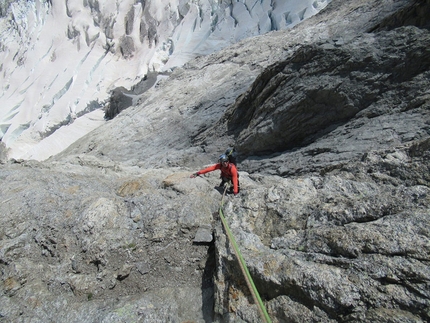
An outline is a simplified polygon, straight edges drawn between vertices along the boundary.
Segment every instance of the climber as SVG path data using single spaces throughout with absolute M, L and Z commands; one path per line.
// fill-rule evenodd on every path
M 216 164 L 208 167 L 197 172 L 192 174 L 190 177 L 193 178 L 202 174 L 208 173 L 218 169 L 222 171 L 220 176 L 222 180 L 219 186 L 222 189 L 226 183 L 231 182 L 233 185 L 233 189 L 229 191 L 235 195 L 239 194 L 239 181 L 238 179 L 239 175 L 236 166 L 230 161 L 226 154 L 222 154 L 219 158 L 219 162 Z

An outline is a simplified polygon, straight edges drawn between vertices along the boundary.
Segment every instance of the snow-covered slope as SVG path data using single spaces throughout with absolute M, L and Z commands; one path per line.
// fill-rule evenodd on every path
M 103 109 L 113 89 L 120 86 L 128 89 L 138 82 L 150 71 L 167 71 L 188 61 L 197 56 L 211 53 L 246 38 L 276 30 L 290 28 L 324 8 L 330 0 L 232 0 L 228 1 L 210 0 L 168 0 L 156 1 L 114 0 L 99 1 L 95 0 L 53 0 L 0 1 L 0 62 L 0 138 L 8 149 L 8 157 L 43 160 L 59 152 L 90 131 L 104 123 Z

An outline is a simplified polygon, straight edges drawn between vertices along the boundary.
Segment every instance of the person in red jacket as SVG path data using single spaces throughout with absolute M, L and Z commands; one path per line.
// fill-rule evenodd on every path
M 220 176 L 222 180 L 220 187 L 222 187 L 228 182 L 232 182 L 233 186 L 233 192 L 236 196 L 239 192 L 239 182 L 238 177 L 239 177 L 237 169 L 235 165 L 229 161 L 228 157 L 224 154 L 219 157 L 219 163 L 208 167 L 197 172 L 191 175 L 192 178 L 218 169 L 222 171 Z

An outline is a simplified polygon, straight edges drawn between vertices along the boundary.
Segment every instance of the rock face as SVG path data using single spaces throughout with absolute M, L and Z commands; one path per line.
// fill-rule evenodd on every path
M 134 100 L 132 105 L 58 155 L 43 162 L 10 160 L 0 167 L 0 261 L 1 275 L 0 316 L 4 321 L 137 322 L 262 322 L 217 214 L 221 199 L 218 173 L 190 179 L 189 174 L 210 163 L 230 144 L 238 148 L 241 194 L 224 198 L 224 212 L 272 322 L 428 322 L 430 318 L 430 67 L 429 1 L 332 1 L 327 8 L 289 32 L 276 32 L 234 45 L 222 51 L 190 61 Z
M 72 322 L 129 321 L 185 321 L 189 316 L 202 322 L 212 315 L 213 303 L 213 256 L 208 244 L 200 245 L 193 243 L 199 224 L 212 222 L 212 211 L 217 197 L 207 187 L 199 191 L 204 182 L 190 188 L 182 183 L 190 174 L 171 170 L 143 171 L 139 169 L 122 169 L 117 165 L 94 161 L 81 161 L 80 165 L 43 165 L 32 162 L 11 165 L 1 172 L 2 182 L 11 180 L 12 185 L 2 188 L 2 241 L 0 257 L 2 273 L 1 317 L 7 321 L 14 321 L 22 314 L 26 317 L 38 317 L 40 321 L 67 320 Z M 200 199 L 188 204 L 191 195 Z
M 372 119 L 397 112 L 412 114 L 427 99 L 426 81 L 422 79 L 430 68 L 430 50 L 426 32 L 418 32 L 412 27 L 385 33 L 365 34 L 342 46 L 328 43 L 305 45 L 296 51 L 293 56 L 265 70 L 257 79 L 247 93 L 231 108 L 232 114 L 226 118 L 228 133 L 237 137 L 239 150 L 246 154 L 259 155 L 276 152 L 281 152 L 308 144 L 330 132 L 336 127 L 343 125 L 352 119 Z M 425 119 L 421 125 L 417 124 L 418 128 L 424 128 Z

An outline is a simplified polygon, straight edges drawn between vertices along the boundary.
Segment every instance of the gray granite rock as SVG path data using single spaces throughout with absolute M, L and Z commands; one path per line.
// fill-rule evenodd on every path
M 209 227 L 199 227 L 197 230 L 196 234 L 193 241 L 195 243 L 211 243 L 213 240 L 212 229 Z

